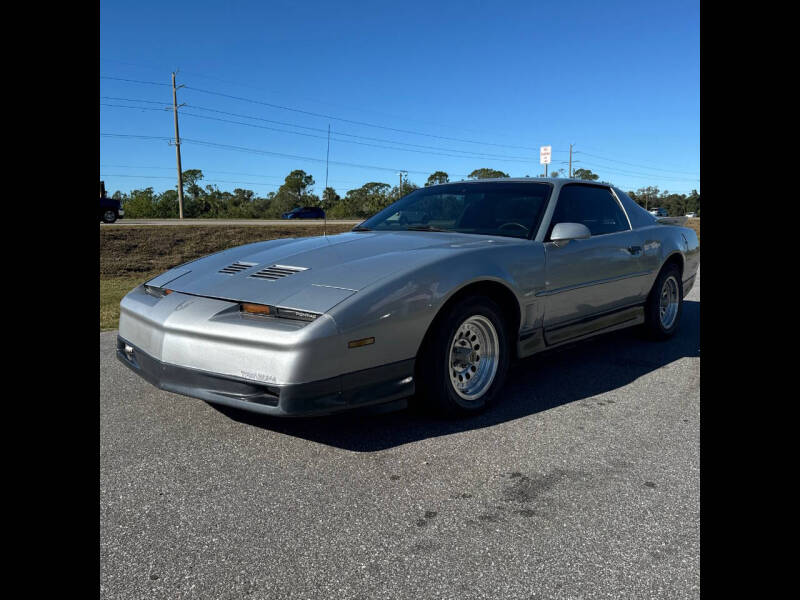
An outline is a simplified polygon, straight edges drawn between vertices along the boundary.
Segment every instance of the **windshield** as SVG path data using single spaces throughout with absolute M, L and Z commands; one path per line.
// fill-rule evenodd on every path
M 464 233 L 528 238 L 535 231 L 552 188 L 551 184 L 518 182 L 488 182 L 484 183 L 457 183 L 418 189 L 389 206 L 361 224 L 358 229 L 383 230 L 404 230 L 449 231 Z

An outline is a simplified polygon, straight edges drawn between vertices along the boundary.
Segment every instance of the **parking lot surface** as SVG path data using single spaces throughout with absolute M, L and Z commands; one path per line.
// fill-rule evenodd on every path
M 118 363 L 114 355 L 116 331 L 100 333 L 101 598 L 114 598 L 455 598 L 699 598 L 699 471 L 700 277 L 685 301 L 679 332 L 668 342 L 648 342 L 630 329 L 519 362 L 511 372 L 502 403 L 480 416 L 448 422 L 410 411 L 373 416 L 343 416 L 298 420 L 281 420 L 224 409 L 156 389 Z

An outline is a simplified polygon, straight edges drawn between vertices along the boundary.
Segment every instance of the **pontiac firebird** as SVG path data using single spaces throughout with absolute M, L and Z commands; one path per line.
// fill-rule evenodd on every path
M 417 189 L 347 232 L 338 235 L 269 240 L 236 247 L 175 267 L 129 292 L 122 300 L 117 349 L 119 360 L 158 388 L 216 403 L 276 416 L 319 415 L 371 405 L 375 409 L 402 407 L 413 394 L 446 415 L 477 413 L 498 400 L 511 362 L 566 343 L 637 325 L 651 338 L 667 340 L 679 326 L 683 297 L 693 286 L 699 265 L 699 244 L 695 231 L 656 218 L 613 185 L 567 179 L 511 178 L 450 183 Z

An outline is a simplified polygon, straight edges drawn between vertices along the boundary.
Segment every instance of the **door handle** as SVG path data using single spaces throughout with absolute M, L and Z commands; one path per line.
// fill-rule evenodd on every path
M 631 255 L 636 255 L 641 253 L 642 251 L 642 247 L 640 246 L 631 246 L 626 249 L 630 252 Z

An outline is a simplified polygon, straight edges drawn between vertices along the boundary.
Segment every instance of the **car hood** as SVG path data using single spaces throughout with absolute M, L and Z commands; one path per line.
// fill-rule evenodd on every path
M 237 247 L 205 257 L 170 270 L 147 283 L 184 293 L 235 301 L 265 304 L 316 312 L 325 312 L 348 297 L 383 278 L 409 271 L 449 254 L 485 248 L 490 244 L 519 242 L 513 238 L 438 232 L 353 232 L 330 236 L 271 240 Z M 275 279 L 252 276 L 273 265 L 280 269 Z

